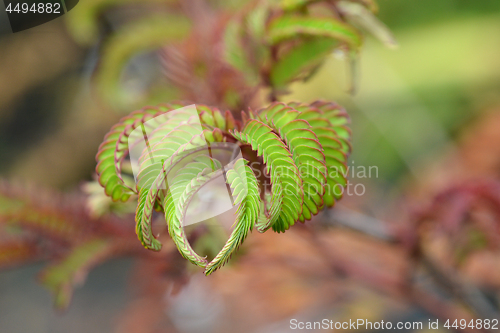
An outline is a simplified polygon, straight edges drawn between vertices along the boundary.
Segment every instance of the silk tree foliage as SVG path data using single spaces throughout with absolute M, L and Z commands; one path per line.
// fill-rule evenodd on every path
M 57 306 L 63 308 L 69 304 L 73 289 L 95 265 L 122 255 L 155 258 L 160 264 L 170 260 L 170 252 L 159 258 L 155 252 L 163 246 L 151 233 L 152 209 L 164 213 L 169 233 L 183 256 L 211 273 L 226 263 L 251 230 L 283 232 L 298 221 L 306 221 L 323 208 L 331 207 L 340 199 L 345 182 L 346 160 L 350 152 L 348 116 L 338 105 L 328 102 L 273 104 L 261 109 L 254 107 L 262 91 L 270 91 L 269 98 L 275 102 L 291 82 L 309 78 L 333 50 L 340 50 L 354 61 L 360 53 L 363 40 L 361 30 L 368 31 L 388 45 L 394 45 L 394 39 L 385 26 L 375 18 L 377 7 L 374 0 L 282 0 L 194 1 L 188 6 L 180 6 L 181 0 L 88 0 L 80 4 L 79 14 L 66 21 L 74 40 L 87 45 L 99 42 L 102 46 L 94 79 L 96 89 L 108 103 L 128 112 L 154 100 L 185 99 L 227 108 L 233 112 L 196 104 L 204 138 L 187 127 L 175 129 L 179 147 L 164 146 L 182 155 L 203 142 L 213 146 L 236 145 L 242 148 L 243 156 L 233 161 L 225 176 L 237 207 L 234 226 L 227 242 L 211 262 L 199 256 L 187 241 L 182 226 L 191 198 L 215 177 L 211 171 L 220 167 L 220 161 L 199 157 L 174 178 L 170 188 L 150 186 L 156 183 L 160 186 L 169 166 L 173 170 L 183 164 L 174 158 L 169 165 L 150 163 L 152 173 L 142 173 L 137 184 L 130 175 L 128 138 L 134 130 L 144 123 L 185 105 L 176 103 L 143 108 L 125 117 L 111 129 L 99 149 L 97 173 L 107 196 L 116 201 L 112 204 L 93 183 L 89 183 L 87 196 L 69 197 L 0 181 L 0 229 L 4 237 L 0 241 L 0 268 L 47 259 L 49 264 L 40 275 L 40 281 L 54 292 Z M 125 91 L 119 83 L 125 68 L 136 55 L 159 49 L 168 56 L 161 67 L 169 82 L 144 93 L 145 99 L 135 98 L 136 92 Z M 139 5 L 153 8 L 108 24 L 105 29 L 98 26 L 123 8 Z M 133 211 L 136 205 L 136 240 L 127 212 Z M 238 118 L 237 113 L 249 106 L 254 108 Z M 211 28 L 195 22 L 213 22 Z M 159 92 L 161 99 L 149 98 Z M 259 177 L 264 170 L 267 177 Z M 151 250 L 146 252 L 140 244 Z
M 310 104 L 273 102 L 269 106 L 242 114 L 242 121 L 236 120 L 231 112 L 197 104 L 197 119 L 190 118 L 182 122 L 173 121 L 164 123 L 152 135 L 139 160 L 140 169 L 135 185 L 121 169 L 128 163 L 129 145 L 131 133 L 161 116 L 182 108 L 189 103 L 173 103 L 144 108 L 125 117 L 106 135 L 97 155 L 97 172 L 100 184 L 105 188 L 105 193 L 117 201 L 128 201 L 135 193 L 138 198 L 136 217 L 136 234 L 145 248 L 155 251 L 161 250 L 161 242 L 153 235 L 151 227 L 153 208 L 164 213 L 169 233 L 182 256 L 194 264 L 204 268 L 207 275 L 221 267 L 255 227 L 261 233 L 271 228 L 277 232 L 284 232 L 297 222 L 309 220 L 324 207 L 332 207 L 341 197 L 347 182 L 345 175 L 347 159 L 351 150 L 350 142 L 349 117 L 341 107 L 334 103 L 319 101 Z M 195 252 L 185 235 L 184 222 L 190 201 L 201 188 L 220 175 L 221 162 L 210 156 L 196 156 L 185 162 L 182 157 L 192 154 L 205 145 L 215 147 L 222 142 L 252 149 L 254 154 L 244 153 L 241 158 L 233 160 L 225 179 L 230 188 L 237 207 L 236 218 L 231 235 L 218 255 L 210 262 Z M 178 163 L 182 164 L 180 170 L 165 187 L 166 180 Z M 264 181 L 257 179 L 256 170 L 264 170 L 266 176 Z M 195 126 L 196 121 L 201 125 L 201 133 Z M 255 162 L 261 163 L 256 169 Z
M 376 4 L 371 0 L 348 1 L 323 1 L 303 0 L 261 1 L 250 2 L 231 18 L 221 16 L 219 33 L 212 38 L 221 46 L 200 50 L 210 61 L 201 77 L 192 69 L 208 59 L 192 57 L 192 52 L 198 48 L 192 43 L 208 33 L 199 25 L 193 25 L 186 39 L 166 33 L 163 41 L 151 35 L 151 48 L 160 43 L 170 43 L 167 54 L 175 48 L 175 56 L 169 57 L 164 69 L 171 83 L 182 91 L 182 95 L 197 102 L 205 98 L 218 107 L 228 107 L 231 111 L 222 111 L 215 107 L 196 104 L 201 131 L 189 121 L 161 124 L 139 158 L 140 171 L 135 180 L 121 170 L 130 168 L 128 143 L 132 132 L 160 116 L 189 105 L 185 103 L 163 104 L 133 112 L 112 128 L 101 145 L 97 157 L 97 174 L 106 194 L 116 201 L 126 201 L 137 196 L 136 233 L 143 247 L 158 252 L 162 245 L 152 232 L 153 209 L 165 215 L 169 234 L 183 257 L 211 273 L 223 265 L 254 228 L 261 232 L 271 229 L 283 233 L 298 221 L 304 222 L 326 207 L 331 207 L 340 199 L 346 184 L 346 162 L 351 150 L 348 113 L 334 103 L 319 101 L 309 104 L 275 102 L 291 82 L 309 78 L 333 50 L 342 50 L 354 64 L 360 52 L 363 39 L 359 28 L 364 28 L 388 44 L 393 43 L 392 34 L 375 18 Z M 232 232 L 225 245 L 210 263 L 197 253 L 188 241 L 184 229 L 187 211 L 194 196 L 209 183 L 221 174 L 216 172 L 225 164 L 214 158 L 193 158 L 186 165 L 182 158 L 207 144 L 213 148 L 223 143 L 238 145 L 244 153 L 241 158 L 232 161 L 228 172 L 224 176 L 238 209 Z M 144 33 L 137 44 L 128 44 L 126 55 L 115 54 L 122 47 L 108 48 L 102 57 L 125 60 L 148 48 L 149 35 Z M 266 107 L 249 111 L 236 118 L 234 112 L 251 106 L 258 90 L 270 91 L 269 98 L 272 103 Z M 116 85 L 117 71 L 125 65 L 115 62 L 114 74 L 106 73 L 106 65 L 97 77 L 108 87 Z M 199 95 L 200 91 L 213 93 Z M 174 173 L 176 168 L 183 172 Z M 192 85 L 185 82 L 199 82 Z
M 98 90 L 103 99 L 116 108 L 127 112 L 145 105 L 172 98 L 188 100 L 236 109 L 246 109 L 261 88 L 268 89 L 273 100 L 287 91 L 287 87 L 291 82 L 311 77 L 333 50 L 345 54 L 354 73 L 363 41 L 362 30 L 369 32 L 389 46 L 394 46 L 395 42 L 391 33 L 376 17 L 377 5 L 371 0 L 318 1 L 314 0 L 258 0 L 246 1 L 236 10 L 232 8 L 223 10 L 227 3 L 221 2 L 217 10 L 212 9 L 212 2 L 195 2 L 196 10 L 183 12 L 177 1 L 169 0 L 164 5 L 166 10 L 139 16 L 126 22 L 109 37 L 103 47 L 100 62 L 95 78 Z M 168 83 L 143 92 L 129 91 L 119 81 L 128 65 L 135 56 L 156 50 L 161 52 L 163 71 Z M 99 13 L 109 7 L 116 6 L 116 0 L 104 2 L 90 2 L 84 7 L 89 13 L 88 18 L 96 18 L 87 22 L 71 21 L 71 29 L 79 39 L 91 38 L 91 27 L 98 22 Z M 195 22 L 211 22 L 209 26 Z M 161 0 L 148 0 L 148 2 L 161 2 Z

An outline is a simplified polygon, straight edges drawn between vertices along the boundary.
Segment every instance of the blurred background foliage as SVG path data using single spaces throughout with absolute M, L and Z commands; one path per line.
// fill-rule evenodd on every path
M 415 1 L 379 0 L 378 16 L 393 32 L 399 46 L 396 50 L 386 48 L 371 36 L 367 36 L 361 55 L 356 95 L 349 94 L 349 69 L 342 53 L 333 53 L 310 81 L 292 84 L 290 93 L 279 97 L 284 101 L 297 100 L 308 102 L 320 98 L 337 101 L 347 109 L 352 117 L 353 145 L 352 166 L 378 167 L 378 177 L 352 179 L 353 184 L 362 183 L 367 187 L 364 197 L 345 197 L 344 205 L 375 217 L 395 223 L 405 220 L 398 210 L 406 197 L 428 198 L 456 180 L 499 175 L 500 165 L 492 156 L 500 156 L 499 120 L 500 100 L 500 0 L 423 0 Z M 93 177 L 97 147 L 112 124 L 135 107 L 183 97 L 181 92 L 170 85 L 162 70 L 163 57 L 156 52 L 143 52 L 127 59 L 105 58 L 106 48 L 112 48 L 115 41 L 124 37 L 130 44 L 120 46 L 124 54 L 142 44 L 141 30 L 153 27 L 159 34 L 152 37 L 158 48 L 166 40 L 182 39 L 189 24 L 175 14 L 189 9 L 173 1 L 151 0 L 145 1 L 83 0 L 65 17 L 23 32 L 0 35 L 0 173 L 3 177 L 71 191 Z M 91 273 L 87 286 L 77 292 L 75 303 L 64 318 L 52 314 L 49 295 L 29 281 L 40 266 L 30 266 L 19 270 L 0 273 L 0 327 L 2 332 L 66 332 L 111 331 L 113 326 L 108 319 L 124 308 L 126 284 L 124 277 L 131 263 L 121 259 Z M 313 303 L 311 291 L 332 290 L 340 295 L 336 284 L 328 280 L 316 290 L 298 278 L 287 280 L 286 288 L 272 291 L 276 308 L 290 306 L 281 313 L 267 313 L 271 322 L 283 319 L 283 314 L 298 313 L 307 318 L 316 308 L 318 315 L 332 313 L 345 318 L 363 317 L 384 318 L 393 311 L 398 318 L 421 318 L 421 313 L 406 310 L 397 298 L 382 297 L 357 286 L 343 286 L 356 296 L 336 309 L 329 298 L 310 312 L 299 312 L 301 308 Z M 257 298 L 271 292 L 262 286 L 278 282 L 272 272 L 267 273 L 260 285 L 252 279 L 253 270 L 246 266 L 240 271 L 231 271 L 227 280 L 218 275 L 214 279 L 221 287 L 225 296 L 238 295 L 251 304 L 262 304 Z M 125 90 L 118 104 L 102 98 L 103 89 L 112 88 L 112 84 L 99 85 L 99 70 L 105 60 L 114 65 L 127 61 L 125 73 L 116 73 Z M 207 293 L 199 302 L 200 311 L 224 311 L 220 296 Z M 246 1 L 209 1 L 212 8 L 230 12 L 246 5 Z M 279 258 L 287 250 L 272 248 L 272 235 L 267 235 L 247 248 L 264 247 Z M 387 258 L 386 248 L 372 248 L 361 241 L 347 244 L 361 253 L 380 251 Z M 148 299 L 127 310 L 130 319 L 144 307 L 161 303 L 161 299 Z M 342 251 L 343 232 L 325 241 L 332 251 Z M 190 299 L 190 292 L 201 293 L 191 284 L 173 311 L 185 315 L 182 300 Z M 492 267 L 492 278 L 498 276 L 498 259 L 483 256 L 478 259 Z M 256 286 L 261 292 L 251 296 L 240 278 L 246 275 Z M 485 279 L 478 272 L 476 261 L 467 267 L 472 279 Z M 300 243 L 302 238 L 293 232 L 282 237 L 286 243 Z M 141 17 L 152 14 L 158 17 L 141 28 Z M 299 269 L 325 269 L 320 263 L 314 262 Z M 268 327 L 268 331 L 277 331 L 289 325 L 285 322 Z M 391 268 L 404 264 L 401 258 L 393 258 Z M 117 324 L 123 332 L 127 322 L 134 327 L 132 319 Z M 276 276 L 293 273 L 276 268 Z M 291 301 L 286 301 L 293 290 L 298 295 Z M 206 22 L 193 22 L 202 26 Z M 197 331 L 188 327 L 184 331 Z

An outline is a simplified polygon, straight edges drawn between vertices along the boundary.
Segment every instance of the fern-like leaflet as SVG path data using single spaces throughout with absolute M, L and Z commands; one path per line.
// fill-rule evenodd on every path
M 311 104 L 289 103 L 273 103 L 267 107 L 243 115 L 243 125 L 235 120 L 229 111 L 223 113 L 217 109 L 206 106 L 197 106 L 198 116 L 186 118 L 182 121 L 157 122 L 149 140 L 147 148 L 143 149 L 139 162 L 140 169 L 134 186 L 127 185 L 121 170 L 129 149 L 127 141 L 134 130 L 162 115 L 182 107 L 187 104 L 165 104 L 155 108 L 149 107 L 125 117 L 106 137 L 97 156 L 98 163 L 97 171 L 101 185 L 114 200 L 127 200 L 132 193 L 137 193 L 139 202 L 136 213 L 137 233 L 139 239 L 146 248 L 158 251 L 162 246 L 152 233 L 151 226 L 153 208 L 164 212 L 170 235 L 182 256 L 198 266 L 204 267 L 207 275 L 224 265 L 255 225 L 261 233 L 270 228 L 277 232 L 284 232 L 297 221 L 303 222 L 310 219 L 324 207 L 331 207 L 341 198 L 346 183 L 347 158 L 351 150 L 348 114 L 337 104 L 319 101 Z M 196 192 L 221 175 L 231 189 L 237 212 L 232 232 L 227 242 L 211 262 L 197 254 L 188 242 L 183 225 L 189 206 Z M 259 183 L 253 169 L 248 164 L 250 156 L 236 159 L 225 165 L 215 158 L 202 154 L 205 149 L 229 149 L 230 145 L 249 146 L 262 160 L 270 185 Z M 196 123 L 201 124 L 201 133 Z

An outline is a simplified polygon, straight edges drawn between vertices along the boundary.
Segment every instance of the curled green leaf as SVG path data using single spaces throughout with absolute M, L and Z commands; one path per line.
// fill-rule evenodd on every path
M 361 35 L 352 27 L 347 24 L 332 17 L 315 17 L 292 15 L 284 15 L 276 18 L 269 23 L 268 34 L 268 39 L 271 44 L 275 44 L 302 36 L 325 37 L 335 39 L 348 45 L 352 49 L 357 49 L 361 46 L 362 40 Z
M 217 109 L 202 105 L 197 106 L 194 115 L 187 111 L 183 104 L 168 104 L 139 111 L 124 119 L 108 134 L 99 154 L 100 166 L 105 163 L 113 167 L 106 169 L 99 168 L 101 184 L 107 188 L 111 177 L 119 178 L 120 164 L 130 148 L 126 139 L 148 137 L 148 141 L 140 150 L 135 188 L 126 188 L 138 193 L 139 202 L 136 213 L 136 232 L 141 243 L 148 249 L 157 251 L 161 249 L 161 244 L 152 233 L 152 221 L 153 209 L 163 210 L 169 234 L 183 257 L 201 267 L 205 267 L 205 274 L 210 274 L 225 264 L 255 226 L 261 233 L 271 228 L 277 232 L 284 232 L 298 221 L 303 222 L 310 219 L 325 207 L 331 207 L 340 199 L 347 184 L 347 159 L 351 151 L 349 117 L 343 108 L 334 103 L 317 101 L 310 104 L 292 103 L 272 103 L 267 107 L 245 114 L 243 126 L 228 112 L 223 113 Z M 196 196 L 208 184 L 222 177 L 231 190 L 233 206 L 238 206 L 234 226 L 230 236 L 222 249 L 211 262 L 197 253 L 190 244 L 185 229 L 188 218 L 188 209 Z M 257 180 L 254 167 L 250 168 L 246 159 L 234 157 L 238 145 L 251 147 L 259 158 L 260 168 L 266 173 Z M 223 150 L 230 155 L 230 163 L 218 161 L 218 155 Z M 170 114 L 178 105 L 177 112 L 180 118 L 158 117 Z M 126 187 L 122 183 L 115 181 L 110 189 Z

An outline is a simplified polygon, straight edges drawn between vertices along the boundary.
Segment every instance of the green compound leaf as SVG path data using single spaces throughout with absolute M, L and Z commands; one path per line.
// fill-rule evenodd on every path
M 99 182 L 105 189 L 105 193 L 115 201 L 127 201 L 131 195 L 137 192 L 133 186 L 126 184 L 121 173 L 122 162 L 128 153 L 128 138 L 133 130 L 145 122 L 160 114 L 182 106 L 178 105 L 165 105 L 156 107 L 147 107 L 133 113 L 121 119 L 119 123 L 113 126 L 110 131 L 106 135 L 103 142 L 100 146 L 96 158 L 97 163 L 96 170 Z
M 298 77 L 303 73 L 309 73 L 321 64 L 327 54 L 333 51 L 333 49 L 339 45 L 339 42 L 335 40 L 326 38 L 315 38 L 310 40 L 306 40 L 298 46 L 293 48 L 278 60 L 271 70 L 270 77 L 273 86 L 280 88 Z
M 217 109 L 202 105 L 197 106 L 198 116 L 191 114 L 184 109 L 178 110 L 182 116 L 184 111 L 190 117 L 170 122 L 159 117 L 185 104 L 170 104 L 144 109 L 125 118 L 107 135 L 98 155 L 101 185 L 112 188 L 111 194 L 115 191 L 113 187 L 137 193 L 139 201 L 136 213 L 136 230 L 138 238 L 147 249 L 159 251 L 162 244 L 152 235 L 151 222 L 153 209 L 163 210 L 169 233 L 182 256 L 191 262 L 205 269 L 205 274 L 210 274 L 225 264 L 246 238 L 255 225 L 261 233 L 271 228 L 277 232 L 284 232 L 297 221 L 309 220 L 324 207 L 331 207 L 340 199 L 347 184 L 347 159 L 351 151 L 349 117 L 343 108 L 334 103 L 318 101 L 310 104 L 291 103 L 285 104 L 276 102 L 255 112 L 251 110 L 243 118 L 245 122 L 243 127 L 229 112 L 222 113 Z M 222 176 L 232 190 L 233 201 L 238 207 L 233 230 L 226 244 L 211 262 L 196 253 L 189 242 L 184 229 L 187 217 L 187 211 L 195 196 L 205 185 Z M 147 147 L 143 148 L 139 160 L 140 167 L 136 187 L 126 186 L 124 182 L 115 181 L 110 184 L 109 179 L 115 178 L 120 179 L 120 163 L 128 153 L 128 138 L 137 134 L 130 134 L 141 126 L 152 126 Z M 222 167 L 222 163 L 212 156 L 218 148 L 234 153 L 235 140 L 240 145 L 249 145 L 262 160 L 269 184 L 260 184 L 247 160 L 239 158 Z M 105 163 L 112 168 L 101 168 Z M 206 154 L 207 148 L 211 150 L 211 154 Z
M 221 167 L 219 162 L 206 157 L 198 157 L 196 160 L 183 167 L 181 172 L 176 175 L 169 185 L 169 192 L 166 197 L 164 202 L 165 212 L 165 218 L 167 222 L 170 235 L 182 256 L 200 267 L 205 267 L 207 262 L 206 258 L 199 256 L 192 248 L 186 237 L 183 224 L 190 201 L 199 189 L 210 181 L 222 175 L 222 171 L 218 172 L 214 172 Z
M 230 169 L 226 175 L 227 182 L 230 186 L 233 192 L 233 197 L 236 197 L 235 204 L 239 204 L 236 215 L 235 227 L 230 237 L 220 252 L 206 267 L 205 274 L 209 275 L 226 263 L 234 252 L 240 246 L 259 219 L 261 204 L 259 193 L 258 182 L 251 168 L 246 165 L 247 161 L 239 158 L 234 165 L 234 169 Z
M 348 45 L 350 49 L 356 50 L 361 46 L 362 40 L 361 35 L 352 27 L 332 17 L 312 17 L 293 15 L 283 15 L 272 20 L 268 29 L 268 39 L 271 44 L 276 44 L 287 40 L 296 38 L 300 36 L 327 37 L 344 43 Z
M 304 192 L 300 175 L 297 166 L 294 161 L 290 152 L 283 141 L 274 133 L 272 128 L 259 120 L 253 119 L 244 127 L 241 133 L 233 133 L 241 142 L 251 144 L 253 150 L 257 151 L 258 156 L 262 156 L 268 172 L 270 176 L 272 188 L 271 192 L 275 198 L 278 194 L 273 184 L 279 184 L 283 191 L 283 196 L 278 217 L 273 223 L 275 217 L 271 215 L 265 222 L 258 222 L 262 226 L 259 230 L 264 231 L 271 225 L 276 232 L 283 232 L 296 222 L 301 214 L 304 200 Z M 274 206 L 271 210 L 276 211 Z
M 337 104 L 329 102 L 321 101 L 317 101 L 309 105 L 313 108 L 317 108 L 320 112 L 321 116 L 328 121 L 330 127 L 334 130 L 338 137 L 339 141 L 341 141 L 342 147 L 341 151 L 348 156 L 353 148 L 350 143 L 351 139 L 351 131 L 348 125 L 350 122 L 350 118 L 345 110 Z M 311 111 L 309 114 L 310 115 L 314 114 Z M 315 118 L 311 116 L 311 121 Z
M 323 148 L 312 126 L 302 118 L 301 112 L 294 109 L 281 103 L 273 103 L 268 107 L 258 111 L 259 118 L 274 129 L 286 143 L 300 172 L 304 185 L 304 203 L 303 210 L 299 218 L 302 222 L 309 219 L 318 213 L 323 204 L 324 189 L 326 181 L 326 164 Z
M 289 103 L 288 105 L 301 112 L 301 119 L 306 120 L 311 126 L 311 130 L 316 134 L 324 152 L 327 171 L 327 181 L 325 187 L 325 193 L 323 197 L 324 204 L 328 207 L 332 207 L 342 196 L 344 189 L 347 184 L 347 158 L 350 154 L 351 148 L 350 142 L 351 134 L 350 130 L 347 126 L 350 120 L 346 112 L 338 104 L 321 101 L 317 101 L 309 105 L 296 103 Z
M 138 176 L 138 186 L 141 190 L 138 209 L 140 208 L 136 215 L 137 234 L 143 245 L 147 248 L 158 251 L 161 249 L 161 244 L 153 237 L 151 229 L 151 221 L 153 208 L 157 198 L 161 198 L 161 188 L 168 186 L 167 198 L 172 195 L 172 183 L 166 184 L 166 179 L 172 169 L 186 157 L 208 149 L 207 143 L 219 142 L 223 140 L 220 130 L 216 129 L 212 132 L 205 130 L 200 134 L 197 128 L 188 123 L 185 123 L 169 129 L 168 126 L 163 126 L 161 130 L 151 137 L 151 152 L 147 151 L 145 157 L 142 161 L 142 165 L 146 166 L 141 169 Z M 162 141 L 154 143 L 160 136 Z M 165 132 L 167 132 L 166 136 L 161 135 Z
M 152 231 L 151 221 L 152 217 L 152 208 L 150 212 L 147 208 L 147 205 L 149 190 L 148 188 L 142 188 L 139 193 L 138 200 L 138 204 L 135 217 L 136 223 L 136 232 L 137 236 L 141 243 L 145 248 L 157 251 L 161 250 L 161 243 L 153 236 Z
M 128 139 L 131 133 L 137 128 L 161 114 L 189 105 L 189 103 L 173 103 L 169 104 L 163 104 L 153 107 L 147 107 L 134 112 L 120 120 L 118 124 L 114 125 L 106 135 L 103 142 L 100 146 L 96 158 L 97 163 L 96 170 L 99 182 L 105 189 L 105 193 L 115 201 L 127 201 L 131 195 L 138 192 L 133 183 L 133 181 L 127 182 L 121 171 L 122 167 L 122 163 L 128 154 Z M 240 125 L 227 110 L 224 114 L 216 108 L 209 108 L 203 105 L 198 105 L 197 108 L 201 123 L 209 128 L 219 126 L 225 131 L 232 129 L 239 128 Z
M 181 174 L 189 169 L 187 164 L 193 159 L 198 160 L 207 154 L 211 144 L 226 141 L 222 130 L 227 131 L 235 128 L 237 123 L 228 111 L 224 115 L 217 109 L 201 105 L 197 107 L 198 115 L 192 115 L 188 112 L 180 110 L 170 119 L 159 117 L 148 121 L 147 126 L 155 129 L 148 136 L 148 147 L 143 152 L 139 160 L 140 169 L 137 178 L 137 187 L 139 191 L 139 202 L 136 214 L 136 232 L 140 241 L 146 248 L 157 251 L 161 250 L 161 243 L 153 236 L 151 227 L 153 208 L 157 202 L 165 204 L 172 196 L 172 187 L 176 184 L 167 179 L 173 169 L 187 168 L 182 170 Z M 183 219 L 179 217 L 176 221 L 167 218 L 171 215 L 166 214 L 170 234 L 174 239 L 182 255 L 193 262 L 204 265 L 204 261 L 192 251 L 186 239 L 181 223 Z M 216 160 L 210 160 L 213 172 L 215 167 L 220 168 Z M 189 178 L 183 178 L 185 182 L 197 177 L 201 169 Z M 231 149 L 227 145 L 225 149 Z M 163 192 L 163 188 L 168 190 Z

